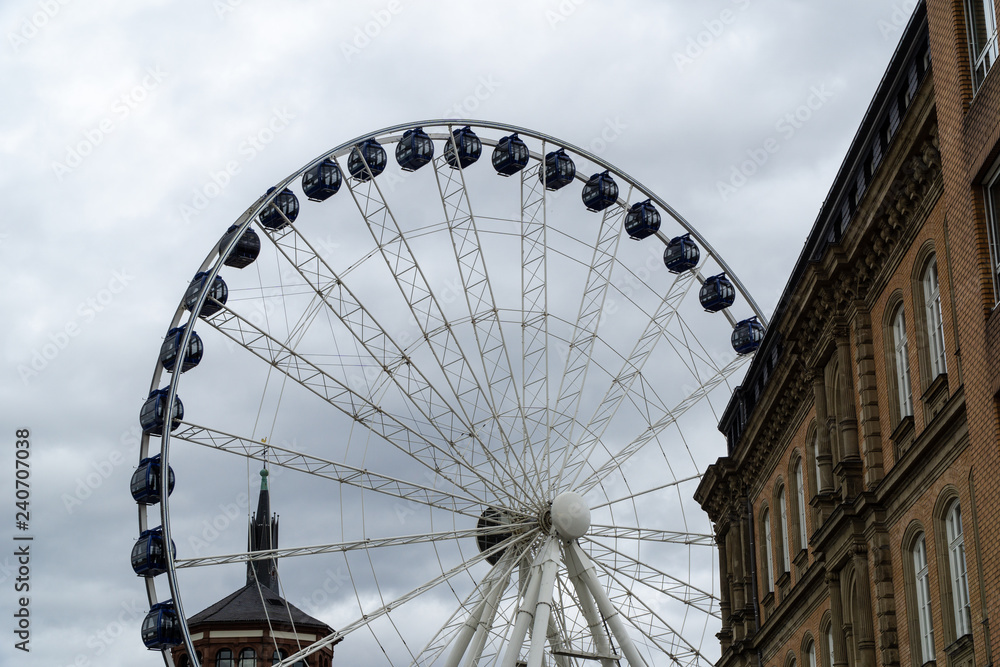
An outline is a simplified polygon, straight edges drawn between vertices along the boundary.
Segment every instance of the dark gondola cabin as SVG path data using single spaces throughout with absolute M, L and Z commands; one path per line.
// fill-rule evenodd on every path
M 482 531 L 477 536 L 477 544 L 481 553 L 492 549 L 512 536 L 514 532 L 501 530 L 494 532 L 494 530 L 510 523 L 509 518 L 504 512 L 492 507 L 487 507 L 479 518 L 477 525 L 477 530 Z M 507 549 L 504 549 L 490 555 L 485 558 L 491 565 L 495 565 L 501 558 Z
M 151 650 L 161 650 L 180 645 L 183 641 L 182 632 L 178 616 L 172 599 L 153 605 L 142 623 L 141 634 L 144 645 Z
M 203 318 L 209 317 L 219 311 L 228 299 L 228 288 L 221 276 L 216 276 L 209 289 L 206 298 L 198 315 Z M 190 311 L 194 309 L 200 294 L 204 288 L 208 277 L 208 272 L 199 272 L 193 279 L 185 293 L 184 302 L 185 308 Z
M 446 142 L 444 155 L 449 165 L 453 168 L 465 168 L 475 163 L 482 154 L 482 142 L 469 126 L 457 130 L 453 131 L 452 136 L 453 140 Z
M 161 476 L 161 458 L 158 454 L 152 457 L 142 459 L 131 477 L 130 490 L 133 498 L 139 505 L 151 505 L 160 502 L 161 498 L 160 486 Z M 173 491 L 175 480 L 174 473 L 171 467 L 168 471 L 168 495 Z
M 699 294 L 699 299 L 702 306 L 707 312 L 717 312 L 732 305 L 735 299 L 735 288 L 724 273 L 707 278 L 701 288 Z
M 169 391 L 166 387 L 152 391 L 140 411 L 140 424 L 144 433 L 157 436 L 162 435 L 164 426 L 166 422 L 166 405 Z M 170 431 L 175 430 L 183 418 L 183 404 L 176 395 L 170 417 Z
M 529 163 L 529 151 L 525 143 L 515 133 L 501 139 L 496 145 L 492 154 L 492 163 L 497 173 L 505 177 L 509 176 L 520 171 Z
M 164 368 L 169 372 L 174 372 L 177 364 L 179 350 L 186 327 L 185 325 L 180 327 L 175 327 L 168 331 L 160 349 L 159 360 Z M 181 365 L 181 373 L 185 372 L 197 366 L 203 356 L 204 349 L 202 341 L 196 332 L 192 332 L 188 342 L 187 349 Z
M 380 175 L 386 167 L 387 158 L 385 149 L 374 139 L 368 139 L 353 147 L 348 160 L 348 170 L 352 177 L 359 181 L 364 182 Z
M 272 202 L 265 207 L 259 218 L 261 224 L 270 229 L 278 230 L 295 221 L 299 212 L 299 203 L 297 198 L 291 190 L 286 188 L 276 195 Z M 268 194 L 272 193 L 275 188 L 268 189 Z
M 696 267 L 700 258 L 700 252 L 698 247 L 690 238 L 690 233 L 673 238 L 665 248 L 663 258 L 665 265 L 671 273 L 678 274 Z
M 660 227 L 661 217 L 649 198 L 647 200 L 633 204 L 626 215 L 624 224 L 627 234 L 633 239 L 640 240 L 655 234 Z
M 764 328 L 755 316 L 738 322 L 734 328 L 731 337 L 731 341 L 733 348 L 738 354 L 743 355 L 756 351 L 764 337 Z
M 434 146 L 430 137 L 420 128 L 414 128 L 404 132 L 402 139 L 396 144 L 395 155 L 397 162 L 403 170 L 411 172 L 420 168 L 432 160 L 434 153 Z
M 304 194 L 311 200 L 319 202 L 324 201 L 338 192 L 342 182 L 342 174 L 340 168 L 333 160 L 326 158 L 303 174 L 301 183 Z
M 606 171 L 592 175 L 583 188 L 581 196 L 586 208 L 591 211 L 600 211 L 606 209 L 617 201 L 619 189 L 610 172 Z
M 547 154 L 545 160 L 543 168 L 539 170 L 539 178 L 543 183 L 546 189 L 552 191 L 557 190 L 568 184 L 574 179 L 576 172 L 575 165 L 570 157 L 566 154 L 564 148 Z
M 255 231 L 248 227 L 243 233 L 230 251 L 223 263 L 227 266 L 239 269 L 245 268 L 254 262 L 259 255 L 261 247 L 260 240 Z M 231 225 L 220 241 L 218 251 L 220 255 L 238 231 L 238 225 Z
M 158 527 L 144 531 L 134 545 L 131 554 L 131 563 L 134 571 L 138 576 L 154 577 L 167 571 L 167 563 L 165 547 L 165 542 L 162 531 L 162 527 Z M 176 547 L 171 540 L 173 556 L 176 557 Z

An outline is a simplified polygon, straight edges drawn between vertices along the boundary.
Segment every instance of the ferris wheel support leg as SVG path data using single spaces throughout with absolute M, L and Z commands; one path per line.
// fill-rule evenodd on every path
M 552 606 L 552 598 L 558 561 L 559 550 L 557 540 L 551 537 L 544 550 L 545 558 L 541 565 L 539 590 L 535 610 L 531 635 L 531 642 L 527 660 L 527 667 L 541 667 L 544 649 L 548 638 L 548 632 Z
M 601 667 L 615 667 L 614 661 L 611 657 L 611 645 L 594 602 L 594 599 L 582 578 L 582 566 L 575 554 L 567 545 L 565 549 L 568 574 L 574 586 L 578 599 L 581 611 L 587 623 L 595 644 L 596 652 L 602 656 L 610 656 L 600 658 Z
M 486 607 L 487 600 L 485 599 L 479 601 L 470 613 L 456 638 L 451 651 L 445 664 L 445 667 L 458 667 L 465 652 L 476 631 L 480 619 Z
M 499 667 L 514 667 L 520 655 L 520 650 L 523 644 L 529 625 L 533 619 L 534 611 L 539 595 L 542 564 L 547 558 L 554 541 L 550 539 L 539 552 L 531 566 L 527 582 L 523 589 L 523 598 L 512 629 L 506 651 Z
M 606 592 L 599 582 L 589 558 L 575 542 L 572 542 L 568 546 L 581 565 L 581 578 L 593 596 L 598 608 L 603 616 L 631 667 L 647 667 L 646 662 L 638 652 L 621 620 L 620 615 L 611 602 Z
M 509 575 L 495 582 L 487 597 L 477 620 L 477 625 L 468 656 L 465 662 L 466 667 L 476 667 L 478 663 L 492 627 L 496 616 L 500 598 L 509 583 Z

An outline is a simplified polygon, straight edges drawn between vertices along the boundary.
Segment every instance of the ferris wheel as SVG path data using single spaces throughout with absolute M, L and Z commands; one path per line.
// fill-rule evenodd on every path
M 133 550 L 133 567 L 144 579 L 151 609 L 143 625 L 143 641 L 172 665 L 171 650 L 180 644 L 198 665 L 184 604 L 196 609 L 206 584 L 261 558 L 275 559 L 284 598 L 315 601 L 310 610 L 336 630 L 277 657 L 279 665 L 306 664 L 325 647 L 395 665 L 711 665 L 720 613 L 713 537 L 707 520 L 691 499 L 704 466 L 726 452 L 715 426 L 737 375 L 762 340 L 766 319 L 732 270 L 699 232 L 661 198 L 600 157 L 543 133 L 494 122 L 433 120 L 388 127 L 330 149 L 271 188 L 226 229 L 193 277 L 169 325 L 140 417 L 144 432 L 139 466 L 132 480 L 140 537 Z M 253 480 L 262 466 L 271 472 L 275 504 L 286 508 L 283 529 L 306 515 L 292 544 L 261 552 L 236 543 L 201 539 L 217 502 L 193 503 L 194 489 L 226 499 L 225 480 Z M 310 597 L 310 579 L 343 572 L 335 594 Z

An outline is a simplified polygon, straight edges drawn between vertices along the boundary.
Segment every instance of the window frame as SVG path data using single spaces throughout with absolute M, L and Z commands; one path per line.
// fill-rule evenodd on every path
M 994 295 L 994 307 L 1000 304 L 1000 160 L 993 167 L 987 177 L 983 182 L 983 199 L 992 274 Z
M 903 543 L 903 555 L 905 598 L 909 632 L 911 653 L 919 659 L 911 660 L 911 664 L 922 665 L 935 660 L 936 653 L 933 620 L 933 600 L 930 583 L 931 548 L 927 543 L 927 534 L 922 525 L 915 521 L 907 529 Z
M 770 524 L 770 513 L 768 505 L 764 505 L 761 511 L 761 547 L 763 551 L 764 559 L 764 565 L 766 572 L 766 578 L 762 583 L 766 584 L 764 595 L 774 591 L 775 585 L 774 566 L 772 536 Z
M 896 292 L 891 299 L 886 309 L 883 329 L 885 344 L 887 370 L 886 375 L 889 385 L 889 405 L 892 424 L 890 431 L 895 429 L 906 417 L 913 417 L 912 375 L 909 360 L 909 345 L 906 339 L 906 309 L 900 292 Z
M 794 546 L 798 546 L 795 553 L 808 548 L 808 537 L 806 511 L 805 486 L 804 461 L 801 455 L 796 454 L 793 459 L 789 478 L 794 487 L 793 492 L 795 499 L 795 510 L 793 514 L 792 533 L 795 539 Z
M 787 495 L 786 485 L 779 480 L 775 494 L 775 503 L 778 508 L 779 518 L 778 529 L 779 533 L 777 541 L 781 550 L 781 556 L 780 563 L 782 567 L 781 574 L 790 572 L 791 566 L 789 535 L 789 526 L 787 504 Z
M 941 300 L 940 278 L 938 270 L 936 255 L 931 255 L 924 267 L 920 281 L 922 289 L 925 322 L 924 326 L 927 336 L 927 350 L 929 362 L 930 375 L 929 380 L 933 381 L 940 375 L 947 373 L 947 355 L 944 337 L 944 324 Z
M 226 647 L 218 649 L 215 655 L 215 667 L 235 667 L 235 661 L 232 649 Z M 223 657 L 223 653 L 229 654 Z
M 980 89 L 986 77 L 996 62 L 998 55 L 997 22 L 995 8 L 993 0 L 964 0 L 964 5 L 966 24 L 966 36 L 969 53 L 974 95 Z M 983 36 L 978 35 L 976 28 L 980 18 L 983 23 Z

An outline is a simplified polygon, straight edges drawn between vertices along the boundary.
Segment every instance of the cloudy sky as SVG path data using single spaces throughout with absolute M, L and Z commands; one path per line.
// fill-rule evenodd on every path
M 915 3 L 910 0 L 702 0 L 614 0 L 315 2 L 256 3 L 245 0 L 90 2 L 9 0 L 0 9 L 4 41 L 0 69 L 7 92 L 0 117 L 5 214 L 0 222 L 0 258 L 6 270 L 2 420 L 8 460 L 0 485 L 6 505 L 0 564 L 0 663 L 57 666 L 160 664 L 138 641 L 146 594 L 127 562 L 137 523 L 127 484 L 139 453 L 137 414 L 146 394 L 164 331 L 193 272 L 225 230 L 267 188 L 334 146 L 383 127 L 420 119 L 459 118 L 492 120 L 539 130 L 591 151 L 637 179 L 683 214 L 718 250 L 769 315 Z M 31 654 L 15 651 L 12 616 L 17 606 L 15 543 L 15 432 L 30 430 Z M 212 475 L 198 470 L 198 482 L 179 503 L 194 526 L 234 498 L 232 489 L 211 494 Z M 240 378 L 218 365 L 205 399 L 221 410 Z M 236 577 L 186 605 L 191 614 L 240 584 Z M 295 533 L 290 507 L 274 500 L 290 532 Z M 718 434 L 706 427 L 707 447 L 722 447 Z M 249 487 L 247 474 L 237 464 L 235 484 Z M 350 244 L 336 233 L 322 237 L 332 244 Z M 711 653 L 713 628 L 704 643 Z

